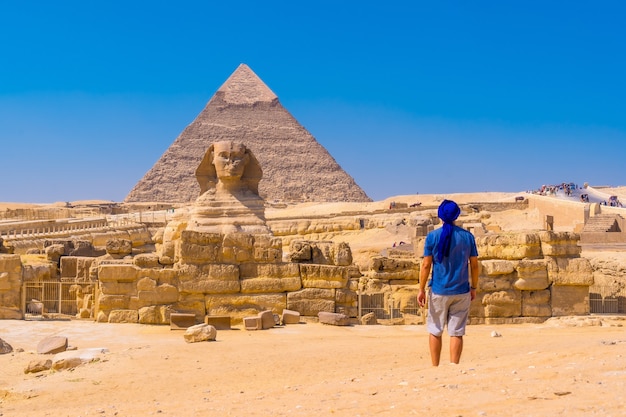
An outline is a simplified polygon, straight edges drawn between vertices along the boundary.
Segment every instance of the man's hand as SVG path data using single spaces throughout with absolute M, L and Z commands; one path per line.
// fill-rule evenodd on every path
M 426 298 L 425 291 L 421 289 L 420 290 L 418 294 L 418 303 L 420 307 L 425 307 L 426 302 Z

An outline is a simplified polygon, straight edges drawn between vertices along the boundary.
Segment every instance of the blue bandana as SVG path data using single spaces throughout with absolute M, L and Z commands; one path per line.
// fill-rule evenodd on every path
M 438 209 L 438 216 L 444 223 L 442 227 L 442 231 L 437 248 L 437 261 L 441 262 L 444 256 L 449 256 L 451 243 L 451 237 L 454 226 L 453 224 L 460 214 L 460 208 L 454 201 L 448 200 L 444 200 L 440 205 Z

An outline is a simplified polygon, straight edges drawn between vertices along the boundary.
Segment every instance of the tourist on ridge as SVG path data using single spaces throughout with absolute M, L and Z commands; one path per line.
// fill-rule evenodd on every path
M 417 301 L 422 308 L 426 305 L 426 296 L 425 289 L 427 282 L 430 287 L 428 301 L 427 328 L 429 332 L 429 347 L 433 366 L 439 366 L 442 347 L 442 336 L 445 325 L 450 337 L 450 363 L 455 364 L 459 363 L 463 347 L 463 338 L 467 321 L 469 316 L 470 303 L 475 299 L 478 282 L 478 255 L 474 236 L 468 231 L 454 224 L 460 213 L 460 208 L 454 201 L 444 200 L 439 207 L 438 215 L 443 222 L 443 226 L 429 233 L 426 238 L 420 276 L 420 289 Z M 428 280 L 432 268 L 432 280 Z

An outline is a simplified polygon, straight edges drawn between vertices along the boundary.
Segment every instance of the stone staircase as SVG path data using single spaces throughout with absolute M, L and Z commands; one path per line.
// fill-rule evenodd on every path
M 613 214 L 600 214 L 589 218 L 582 231 L 583 232 L 621 232 L 619 225 L 618 217 L 621 221 L 621 216 Z

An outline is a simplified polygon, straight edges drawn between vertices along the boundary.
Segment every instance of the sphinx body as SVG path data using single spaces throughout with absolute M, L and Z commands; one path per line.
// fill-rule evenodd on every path
M 258 194 L 258 184 L 262 176 L 262 171 L 258 162 L 250 150 L 241 143 L 230 141 L 224 141 L 211 144 L 196 172 L 196 177 L 200 186 L 201 193 L 191 208 L 187 229 L 194 231 L 206 233 L 234 233 L 269 234 L 270 231 L 265 222 L 264 201 Z

